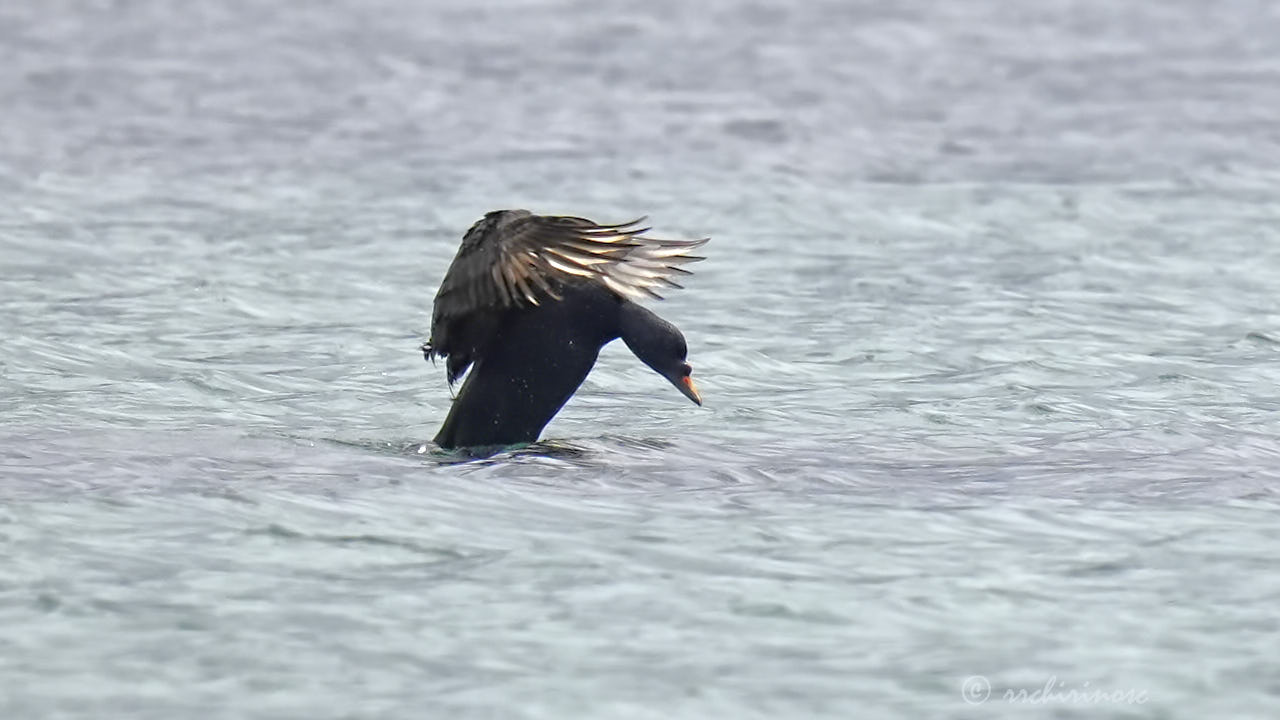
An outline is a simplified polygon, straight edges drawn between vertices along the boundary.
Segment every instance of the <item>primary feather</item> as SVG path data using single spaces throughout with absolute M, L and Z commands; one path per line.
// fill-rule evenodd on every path
M 489 341 L 503 312 L 560 299 L 558 288 L 567 281 L 598 281 L 623 298 L 635 299 L 647 297 L 662 298 L 657 289 L 682 287 L 671 277 L 690 273 L 681 266 L 704 258 L 686 253 L 705 244 L 709 239 L 670 240 L 647 237 L 648 227 L 637 227 L 643 219 L 607 226 L 580 217 L 535 215 L 526 210 L 491 211 L 468 230 L 436 296 L 433 308 L 431 338 L 423 348 L 426 358 L 446 357 L 449 382 L 454 382 Z

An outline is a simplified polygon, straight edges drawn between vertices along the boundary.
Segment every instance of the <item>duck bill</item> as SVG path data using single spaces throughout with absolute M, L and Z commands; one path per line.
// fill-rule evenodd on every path
M 703 405 L 701 396 L 691 377 L 686 375 L 678 379 L 673 383 L 677 388 L 683 394 L 693 402 L 699 406 Z

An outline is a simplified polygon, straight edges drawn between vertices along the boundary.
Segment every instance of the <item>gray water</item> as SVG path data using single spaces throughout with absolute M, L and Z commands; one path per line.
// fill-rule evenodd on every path
M 7 0 L 0 18 L 0 718 L 608 718 L 1275 717 L 1280 711 L 1280 201 L 1280 12 L 1273 3 L 1109 0 L 752 3 L 343 0 L 309 3 Z M 427 446 L 451 401 L 441 368 L 422 362 L 431 299 L 464 230 L 485 211 L 507 206 L 620 221 L 645 213 L 663 236 L 713 238 L 686 289 L 651 307 L 683 328 L 706 406 L 694 407 L 620 345 L 608 347 L 590 378 L 536 445 L 465 463 Z

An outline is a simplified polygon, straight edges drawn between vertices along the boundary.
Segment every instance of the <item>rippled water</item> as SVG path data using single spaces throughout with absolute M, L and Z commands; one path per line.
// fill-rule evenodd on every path
M 0 715 L 7 718 L 736 717 L 1274 717 L 1280 704 L 1280 469 L 1280 171 L 1280 16 L 1271 3 L 1170 1 L 696 3 L 469 2 L 61 2 L 0 5 L 0 474 Z M 695 408 L 620 346 L 612 347 L 538 445 L 468 463 L 422 449 L 449 407 L 442 369 L 422 363 L 430 300 L 466 226 L 502 206 L 620 221 L 645 212 L 664 234 L 714 237 L 686 290 L 653 307 L 684 330 L 707 406 Z

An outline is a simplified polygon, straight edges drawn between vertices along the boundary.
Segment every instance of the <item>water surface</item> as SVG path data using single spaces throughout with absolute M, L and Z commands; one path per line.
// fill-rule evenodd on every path
M 0 715 L 17 718 L 1272 717 L 1280 703 L 1280 535 L 1280 300 L 1279 106 L 1280 17 L 1269 3 L 955 2 L 700 3 L 462 2 L 102 2 L 11 3 L 0 9 L 0 336 Z M 422 448 L 449 408 L 443 369 L 421 361 L 431 297 L 467 225 L 502 206 L 620 221 L 644 213 L 666 235 L 714 238 L 687 289 L 652 307 L 684 330 L 706 406 L 697 409 L 617 344 L 536 445 L 465 463 Z M 1080 700 L 1099 688 L 1142 702 Z

